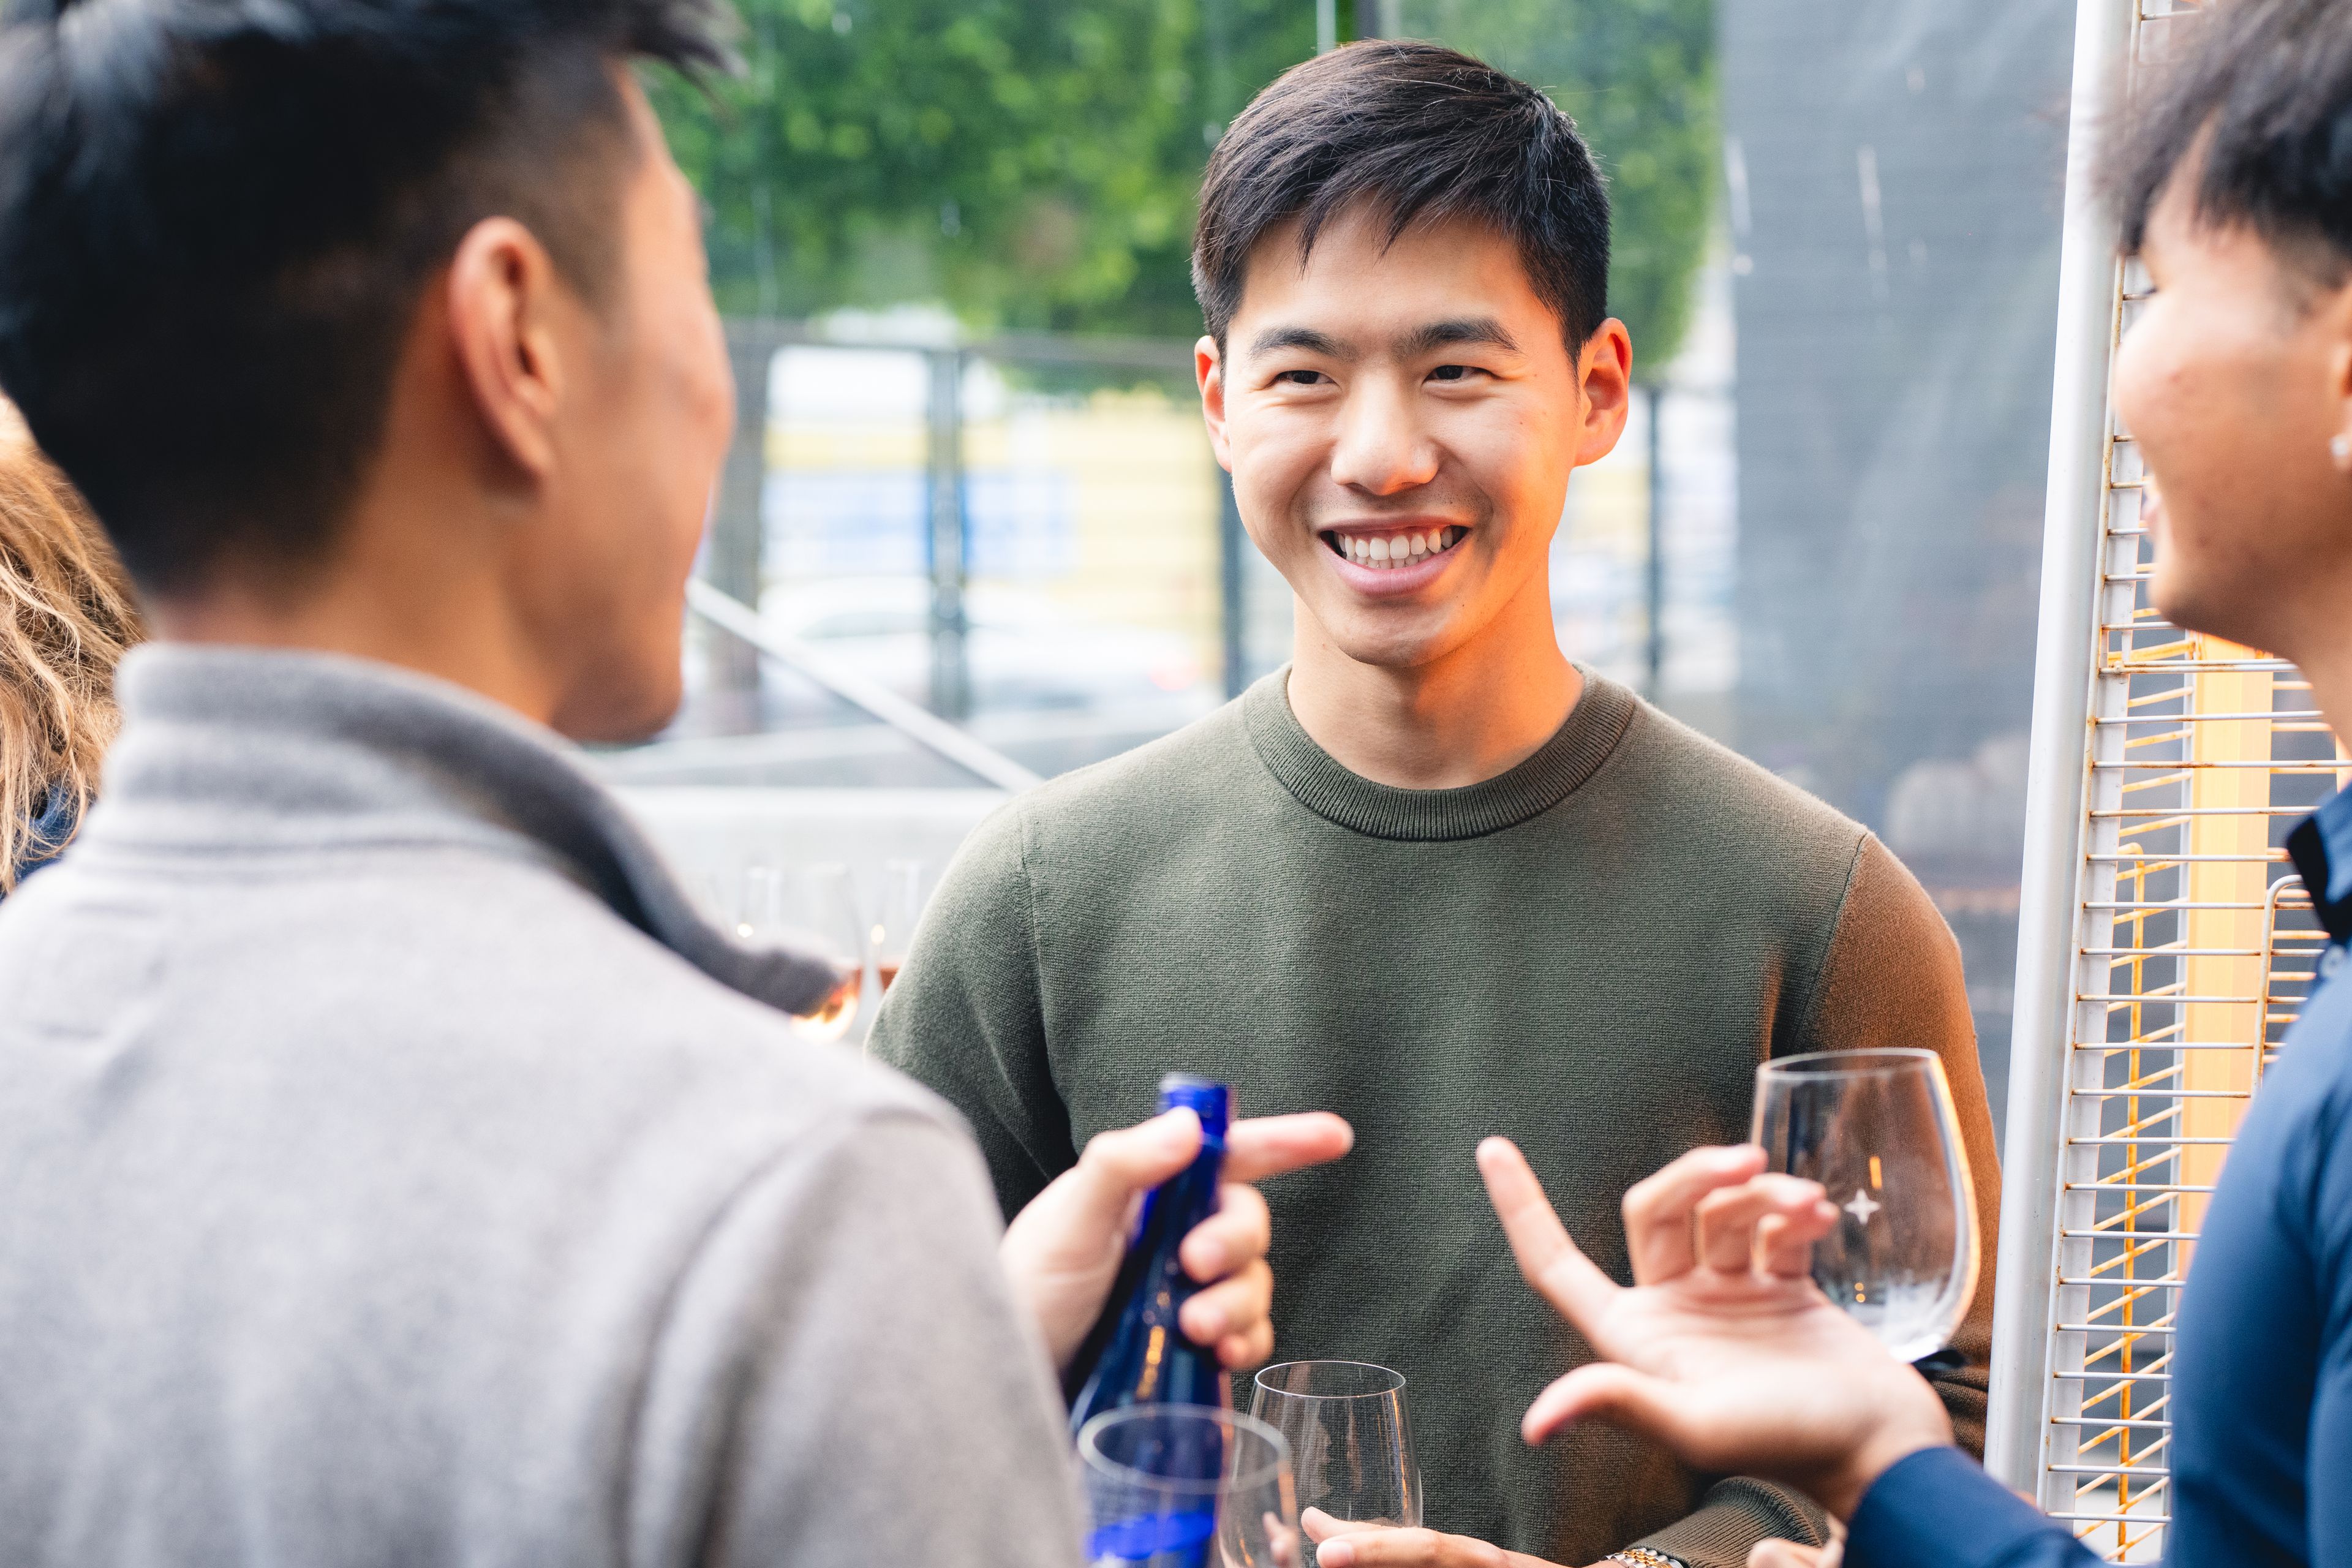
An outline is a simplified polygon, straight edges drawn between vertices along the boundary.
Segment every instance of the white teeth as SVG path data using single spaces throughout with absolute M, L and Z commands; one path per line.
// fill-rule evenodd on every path
M 1333 535 L 1333 542 L 1339 552 L 1356 563 L 1375 570 L 1391 570 L 1419 563 L 1453 547 L 1467 531 L 1451 526 L 1440 529 L 1390 536 Z

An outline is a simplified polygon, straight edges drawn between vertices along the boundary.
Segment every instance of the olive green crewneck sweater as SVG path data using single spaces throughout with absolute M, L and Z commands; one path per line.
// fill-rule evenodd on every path
M 1934 1047 L 1950 1074 L 1977 1181 L 1986 1266 L 1959 1346 L 1972 1364 L 1941 1382 L 1965 1443 L 1979 1447 L 1999 1178 L 1956 942 L 1922 889 L 1873 837 L 1826 806 L 1588 672 L 1583 697 L 1555 738 L 1509 773 L 1460 790 L 1406 791 L 1363 780 L 1314 744 L 1289 710 L 1284 671 L 1179 734 L 1023 795 L 978 830 L 947 875 L 876 1027 L 874 1050 L 940 1091 L 971 1120 L 1008 1214 L 1068 1165 L 1088 1136 L 1150 1115 L 1159 1076 L 1174 1068 L 1230 1081 L 1243 1114 L 1328 1108 L 1353 1122 L 1359 1142 L 1345 1161 L 1271 1183 L 1278 1359 L 1333 1357 L 1378 1362 L 1405 1373 L 1431 1526 L 1577 1565 L 1638 1541 L 1708 1568 L 1738 1568 L 1756 1539 L 1812 1539 L 1821 1517 L 1793 1494 L 1759 1481 L 1693 1476 L 1656 1447 L 1609 1429 L 1580 1428 L 1539 1450 L 1520 1442 L 1517 1422 L 1535 1393 L 1590 1352 L 1518 1277 L 1472 1161 L 1478 1139 L 1499 1131 L 1523 1147 L 1580 1246 L 1620 1280 L 1628 1278 L 1619 1206 L 1626 1187 L 1693 1146 L 1746 1138 L 1755 1065 L 1769 1056 L 1885 1044 Z

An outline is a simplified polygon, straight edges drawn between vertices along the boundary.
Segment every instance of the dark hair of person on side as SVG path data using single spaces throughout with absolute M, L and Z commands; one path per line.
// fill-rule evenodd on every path
M 2146 245 L 2152 211 L 2177 174 L 2194 175 L 2189 187 L 2197 218 L 2212 228 L 2245 227 L 2270 244 L 2282 260 L 2331 289 L 2352 276 L 2352 13 L 2327 0 L 2227 5 L 2217 27 L 2163 78 L 2119 145 L 2107 171 L 2126 253 L 2137 254 Z
M 97 791 L 100 761 L 118 723 L 112 690 L 113 668 L 126 648 L 142 635 L 139 613 L 111 548 L 71 486 L 35 449 L 10 405 L 0 400 L 0 899 L 64 848 Z
M 1581 344 L 1605 320 L 1612 237 L 1606 184 L 1573 121 L 1538 89 L 1458 51 L 1423 42 L 1368 39 L 1293 67 L 1227 127 L 1206 167 L 1196 228 L 1192 274 L 1209 333 L 1222 344 L 1240 301 L 1251 254 L 1265 235 L 1296 218 L 1302 261 L 1330 221 L 1366 201 L 1383 213 L 1391 242 L 1412 226 L 1467 218 L 1491 226 L 1514 243 L 1536 292 L 1559 315 L 1570 348 Z
M 632 57 L 696 72 L 726 67 L 730 14 L 715 0 L 516 0 L 494 6 L 396 0 L 341 5 L 230 0 L 176 5 L 100 0 L 0 0 L 0 381 L 47 453 L 79 484 L 140 584 L 156 594 L 198 585 L 225 559 L 292 577 L 325 557 L 380 440 L 396 364 L 425 286 L 472 226 L 496 213 L 523 222 L 591 306 L 607 305 L 617 265 L 619 175 L 634 147 L 614 62 Z

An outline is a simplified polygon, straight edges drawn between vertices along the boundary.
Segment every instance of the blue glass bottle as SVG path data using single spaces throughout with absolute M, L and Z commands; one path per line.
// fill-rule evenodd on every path
M 1160 1110 L 1190 1108 L 1202 1124 L 1203 1144 L 1192 1164 L 1145 1196 L 1137 1230 L 1108 1299 L 1103 1315 L 1073 1358 L 1065 1382 L 1073 1434 L 1100 1412 L 1151 1401 L 1229 1406 L 1229 1384 L 1213 1348 L 1195 1345 L 1177 1324 L 1181 1308 L 1197 1289 L 1177 1257 L 1184 1237 L 1216 1210 L 1229 1114 L 1229 1093 L 1225 1085 L 1180 1074 L 1169 1074 L 1160 1081 Z

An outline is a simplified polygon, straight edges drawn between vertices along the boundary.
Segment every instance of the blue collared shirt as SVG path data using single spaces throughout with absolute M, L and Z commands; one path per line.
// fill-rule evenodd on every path
M 2352 936 L 2352 789 L 2337 795 L 2292 834 L 2287 847 L 2331 936 L 2316 986 L 2241 1127 L 2217 1186 L 2181 1302 L 2172 1396 L 2170 1562 L 2186 1567 L 2352 1563 L 2352 981 L 2343 976 Z M 2069 1568 L 2098 1562 L 2072 1534 L 2016 1498 L 1954 1448 L 1917 1453 L 1889 1469 L 1869 1490 L 1850 1523 L 1848 1568 Z
M 52 787 L 42 809 L 28 824 L 30 835 L 16 868 L 18 881 L 54 860 L 72 836 L 77 821 L 74 793 L 62 787 Z
M 2342 920 L 2352 908 L 2352 787 L 2327 800 L 2291 837 L 2288 846 L 2307 885 L 2325 909 Z M 2352 942 L 2352 932 L 2332 922 L 2328 929 L 2339 943 Z M 2325 881 L 2325 889 L 2311 885 L 2316 880 Z

